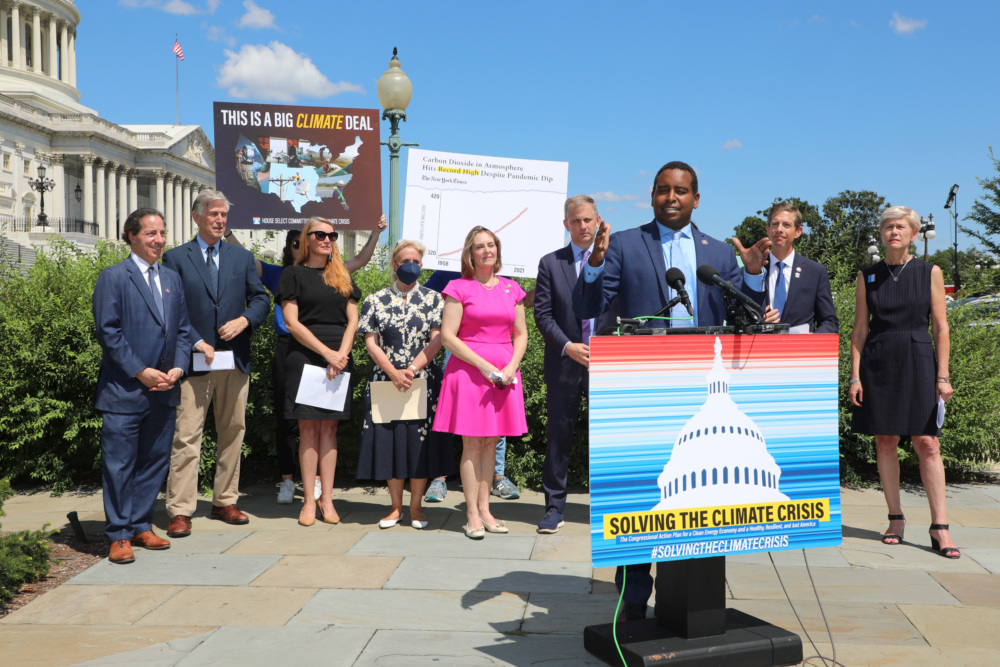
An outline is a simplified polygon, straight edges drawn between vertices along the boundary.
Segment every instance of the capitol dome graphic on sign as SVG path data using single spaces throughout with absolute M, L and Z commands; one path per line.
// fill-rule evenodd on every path
M 781 470 L 767 450 L 764 438 L 755 422 L 741 411 L 729 394 L 730 375 L 723 366 L 721 341 L 717 336 L 714 347 L 714 364 L 706 376 L 708 395 L 700 410 L 683 427 L 676 438 L 670 459 L 657 479 L 661 500 L 652 510 L 660 510 L 747 504 L 789 500 L 779 489 Z

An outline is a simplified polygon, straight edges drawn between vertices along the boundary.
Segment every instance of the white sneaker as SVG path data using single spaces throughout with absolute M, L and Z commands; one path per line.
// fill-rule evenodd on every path
M 320 500 L 322 493 L 322 486 L 320 480 L 316 478 L 314 486 L 314 498 L 317 502 Z
M 293 502 L 295 487 L 294 481 L 290 479 L 286 479 L 276 485 L 279 489 L 277 497 L 277 504 L 290 504 Z

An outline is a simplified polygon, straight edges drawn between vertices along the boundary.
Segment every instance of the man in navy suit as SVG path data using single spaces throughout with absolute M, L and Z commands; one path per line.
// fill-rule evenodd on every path
M 697 174 L 687 163 L 675 161 L 662 166 L 654 179 L 651 201 L 655 220 L 640 227 L 609 235 L 609 226 L 604 222 L 598 228 L 593 250 L 574 288 L 572 309 L 579 318 L 595 317 L 606 311 L 617 296 L 618 314 L 624 319 L 654 315 L 675 296 L 665 280 L 667 267 L 677 268 L 683 272 L 694 313 L 693 319 L 680 303 L 669 312 L 671 327 L 716 326 L 723 323 L 726 314 L 722 291 L 718 287 L 697 283 L 696 272 L 699 266 L 712 265 L 720 275 L 757 301 L 763 303 L 763 265 L 771 241 L 766 238 L 745 249 L 737 238 L 732 239 L 744 263 L 745 271 L 740 271 L 731 247 L 695 229 L 690 217 L 700 202 Z M 631 620 L 645 618 L 653 583 L 649 564 L 626 565 L 625 618 Z M 616 584 L 622 588 L 623 567 L 616 572 Z
M 205 189 L 192 202 L 192 216 L 199 230 L 196 238 L 163 254 L 163 264 L 181 275 L 197 350 L 204 354 L 204 361 L 211 369 L 218 349 L 232 350 L 235 368 L 194 371 L 192 358 L 188 376 L 181 384 L 181 392 L 167 484 L 166 504 L 170 521 L 167 536 L 184 537 L 191 533 L 191 518 L 197 505 L 197 485 L 203 430 L 209 406 L 213 402 L 218 440 L 211 517 L 232 524 L 246 524 L 250 519 L 237 508 L 241 450 L 245 431 L 245 413 L 249 384 L 251 334 L 265 320 L 270 308 L 270 299 L 257 274 L 252 253 L 222 240 L 225 235 L 229 202 L 222 192 Z
M 839 333 L 839 324 L 834 305 L 826 267 L 794 252 L 794 241 L 802 235 L 802 217 L 800 212 L 792 203 L 777 203 L 768 214 L 767 235 L 771 242 L 768 276 L 765 282 L 767 295 L 766 319 L 770 322 L 777 321 L 791 325 L 790 333 Z
M 591 253 L 600 218 L 593 197 L 578 195 L 565 200 L 563 225 L 570 234 L 571 241 L 568 245 L 542 257 L 539 264 L 535 292 L 535 323 L 546 342 L 544 354 L 544 377 L 547 388 L 547 447 L 543 470 L 543 487 L 546 499 L 546 511 L 538 525 L 537 533 L 554 534 L 562 527 L 567 493 L 569 455 L 582 398 L 588 392 L 589 338 L 614 322 L 611 313 L 606 313 L 595 319 L 581 320 L 575 316 L 572 306 L 572 293 L 582 267 Z
M 103 416 L 101 444 L 103 496 L 106 519 L 105 532 L 111 544 L 109 559 L 116 564 L 134 562 L 133 545 L 155 550 L 169 548 L 170 543 L 152 531 L 152 510 L 167 470 L 179 396 L 177 384 L 187 366 L 190 347 L 190 325 L 180 277 L 170 269 L 156 267 L 165 245 L 165 228 L 162 213 L 143 207 L 129 215 L 122 231 L 133 252 L 129 258 L 100 272 L 92 299 L 97 339 L 103 351 L 94 404 Z

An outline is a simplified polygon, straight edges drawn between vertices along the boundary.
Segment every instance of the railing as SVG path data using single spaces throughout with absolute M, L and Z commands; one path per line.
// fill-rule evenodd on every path
M 48 217 L 45 225 L 40 224 L 37 217 L 28 218 L 23 216 L 13 217 L 4 215 L 0 220 L 0 227 L 13 232 L 58 233 L 73 233 L 100 236 L 98 224 L 76 219 L 68 219 Z

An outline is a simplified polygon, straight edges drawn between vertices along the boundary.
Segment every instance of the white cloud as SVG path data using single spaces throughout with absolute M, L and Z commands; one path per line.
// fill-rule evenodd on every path
M 273 13 L 266 9 L 258 6 L 253 0 L 246 0 L 242 3 L 247 12 L 241 18 L 238 24 L 240 28 L 253 28 L 257 29 L 264 28 L 275 28 L 275 17 Z
M 208 0 L 207 11 L 211 14 L 215 12 L 221 4 L 221 0 Z
M 928 21 L 915 19 L 902 16 L 897 12 L 893 12 L 893 16 L 889 24 L 893 32 L 897 34 L 911 34 L 927 25 Z
M 206 31 L 206 39 L 215 42 L 221 42 L 230 47 L 235 46 L 237 42 L 236 38 L 228 34 L 225 28 L 220 26 L 203 24 L 203 27 Z
M 298 53 L 283 43 L 273 41 L 268 45 L 244 45 L 239 52 L 225 51 L 227 59 L 220 69 L 216 82 L 220 87 L 225 88 L 232 97 L 243 99 L 247 98 L 290 103 L 300 96 L 322 98 L 346 92 L 365 92 L 363 86 L 343 81 L 332 83 L 307 56 Z
M 739 148 L 743 147 L 743 143 L 738 139 L 731 139 L 724 142 L 721 147 L 726 150 L 730 150 Z
M 650 201 L 646 200 L 647 201 L 637 201 L 633 204 L 632 208 L 639 210 L 644 210 L 649 209 L 651 205 Z
M 183 0 L 169 0 L 162 8 L 163 11 L 171 14 L 187 16 L 202 13 L 189 3 Z
M 600 192 L 590 193 L 590 195 L 595 201 L 602 202 L 612 202 L 635 201 L 640 200 L 640 195 L 619 194 L 612 191 L 602 191 Z
M 807 20 L 810 23 L 826 23 L 826 17 L 818 14 L 815 14 Z

